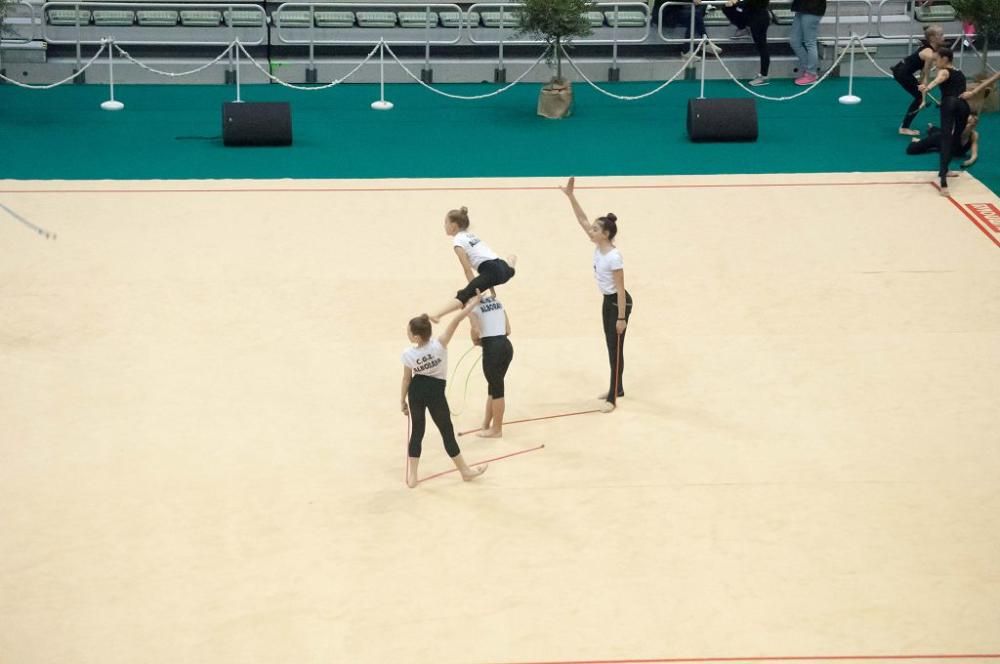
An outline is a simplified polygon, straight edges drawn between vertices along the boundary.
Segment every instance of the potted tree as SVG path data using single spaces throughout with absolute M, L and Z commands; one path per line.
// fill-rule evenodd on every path
M 574 37 L 588 36 L 592 31 L 586 13 L 596 8 L 593 0 L 525 0 L 517 10 L 519 34 L 528 34 L 542 39 L 548 47 L 547 60 L 550 68 L 555 61 L 555 75 L 541 90 L 538 103 L 538 114 L 548 118 L 562 118 L 570 115 L 572 104 L 572 91 L 570 82 L 562 76 L 562 46 Z
M 1000 0 L 950 0 L 958 16 L 964 21 L 974 25 L 980 49 L 980 72 L 976 75 L 975 80 L 980 81 L 989 76 L 988 65 L 989 46 L 1000 46 Z M 972 102 L 984 111 L 997 111 L 1000 107 L 1000 96 L 998 96 L 998 87 L 996 83 L 976 97 Z

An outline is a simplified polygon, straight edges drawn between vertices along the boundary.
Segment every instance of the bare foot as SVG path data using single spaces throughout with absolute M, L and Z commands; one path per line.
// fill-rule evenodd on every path
M 609 401 L 604 401 L 600 407 L 601 412 L 606 413 L 610 413 L 614 411 L 617 405 Z
M 470 468 L 468 473 L 462 473 L 462 479 L 465 481 L 470 481 L 481 475 L 487 470 L 488 464 L 484 464 L 482 465 Z
M 477 437 L 484 438 L 502 438 L 502 432 L 500 431 L 488 428 L 484 428 L 484 429 L 476 433 Z
M 907 128 L 900 127 L 898 131 L 900 135 L 911 136 L 920 136 L 920 131 L 915 129 Z
M 950 196 L 949 188 L 946 186 L 944 187 L 940 187 L 939 192 L 941 196 L 946 197 Z
M 948 177 L 958 177 L 962 174 L 961 173 L 960 171 L 948 171 L 947 176 Z
M 408 487 L 412 489 L 416 487 L 419 483 L 417 469 L 418 464 L 411 459 L 408 461 L 406 481 Z
M 920 139 L 918 137 L 914 137 L 911 139 L 911 143 L 915 143 L 920 142 Z
M 513 269 L 516 265 L 517 261 L 517 256 L 513 254 L 507 258 L 507 262 Z

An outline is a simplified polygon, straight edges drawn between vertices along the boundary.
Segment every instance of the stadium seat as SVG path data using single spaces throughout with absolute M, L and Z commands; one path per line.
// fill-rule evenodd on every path
M 390 28 L 396 26 L 396 13 L 387 11 L 363 11 L 356 14 L 358 26 L 365 28 Z
M 413 11 L 400 11 L 398 14 L 400 26 L 406 28 L 423 28 L 428 26 L 435 27 L 438 25 L 439 19 L 437 12 Z
M 440 17 L 442 26 L 450 28 L 457 28 L 466 25 L 477 28 L 480 24 L 480 14 L 477 12 L 470 12 L 466 13 L 460 12 L 441 12 Z
M 180 20 L 182 25 L 193 27 L 218 27 L 222 22 L 222 12 L 211 10 L 186 10 L 180 12 Z
M 354 26 L 355 17 L 353 12 L 347 11 L 315 11 L 315 16 L 316 27 L 327 28 L 348 28 Z
M 505 28 L 518 26 L 519 20 L 517 14 L 510 12 L 482 12 L 482 21 L 484 26 L 490 28 L 498 28 L 502 23 Z
M 50 9 L 47 13 L 47 19 L 49 24 L 55 26 L 72 26 L 77 25 L 77 20 L 82 25 L 86 25 L 90 23 L 91 17 L 91 11 L 83 9 L 78 11 L 71 9 Z
M 263 12 L 248 10 L 235 10 L 231 11 L 227 10 L 224 14 L 227 24 L 233 27 L 258 27 L 262 25 L 265 19 Z
M 923 23 L 945 23 L 957 20 L 957 13 L 953 6 L 944 2 L 943 4 L 930 4 L 917 7 L 914 12 L 916 20 Z
M 138 10 L 136 16 L 138 25 L 148 27 L 171 27 L 177 25 L 178 21 L 178 12 L 173 10 Z
M 135 17 L 135 13 L 130 10 L 95 10 L 93 13 L 94 23 L 98 26 L 129 26 L 133 25 Z

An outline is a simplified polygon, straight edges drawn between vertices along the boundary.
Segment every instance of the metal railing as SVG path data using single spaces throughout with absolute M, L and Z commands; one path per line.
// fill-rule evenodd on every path
M 719 0 L 706 0 L 695 6 L 685 0 L 669 0 L 662 4 L 657 15 L 658 23 L 657 35 L 664 42 L 670 44 L 680 44 L 689 43 L 693 46 L 702 36 L 695 34 L 695 23 L 697 7 L 722 7 L 727 3 Z M 844 16 L 864 18 L 865 32 L 858 32 L 855 28 L 851 31 L 863 40 L 871 35 L 874 18 L 874 8 L 871 0 L 827 0 L 827 14 L 824 18 L 832 18 L 834 29 L 833 39 L 839 51 L 841 41 L 847 41 L 848 35 L 841 35 L 841 5 L 860 5 L 865 8 L 864 14 L 848 14 Z M 686 38 L 670 37 L 664 34 L 664 28 L 675 29 L 681 26 L 675 23 L 664 23 L 664 13 L 668 7 L 691 7 L 688 30 L 690 36 Z M 711 37 L 713 42 L 726 43 L 739 42 L 731 37 Z M 788 37 L 773 38 L 769 35 L 768 42 L 789 42 Z M 830 7 L 833 7 L 833 15 L 830 17 Z M 706 26 L 706 33 L 710 28 L 716 26 Z M 780 3 L 784 5 L 790 7 L 790 3 Z M 824 39 L 819 34 L 817 39 Z
M 17 15 L 8 14 L 4 27 L 9 31 L 6 37 L 0 36 L 0 41 L 9 44 L 26 44 L 34 41 L 36 33 L 36 27 L 38 23 L 35 6 L 25 0 L 18 0 L 17 2 L 10 3 L 8 7 L 24 8 L 27 9 L 28 26 L 30 27 L 30 34 L 27 36 L 20 36 L 21 31 L 20 28 L 25 24 L 17 20 L 25 18 L 20 11 Z M 12 33 L 17 36 L 11 36 Z M 8 12 L 12 11 L 8 8 Z
M 122 45 L 198 46 L 214 46 L 227 45 L 238 37 L 245 45 L 252 46 L 263 44 L 267 39 L 267 18 L 265 10 L 260 5 L 212 3 L 117 3 L 54 1 L 45 3 L 42 7 L 42 38 L 49 44 L 97 45 L 103 38 L 110 37 Z M 91 11 L 100 10 L 140 12 L 161 10 L 188 11 L 221 11 L 222 23 L 216 28 L 190 28 L 204 31 L 205 39 L 173 39 L 172 31 L 178 38 L 182 36 L 177 26 L 103 25 L 80 22 L 80 9 Z M 50 10 L 75 10 L 75 25 L 51 25 L 46 18 Z M 260 15 L 260 24 L 256 26 L 233 25 L 232 11 L 256 13 Z

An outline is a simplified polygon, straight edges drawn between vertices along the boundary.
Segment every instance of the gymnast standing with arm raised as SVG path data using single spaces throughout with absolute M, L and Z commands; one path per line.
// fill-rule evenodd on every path
M 632 298 L 625 288 L 622 256 L 613 242 L 617 234 L 617 218 L 612 212 L 591 222 L 575 197 L 575 178 L 571 177 L 561 190 L 568 197 L 577 221 L 595 247 L 593 258 L 594 275 L 603 297 L 602 308 L 602 319 L 610 366 L 609 391 L 599 397 L 605 401 L 601 411 L 610 412 L 616 407 L 616 398 L 623 397 L 624 339 L 633 306 Z
M 404 415 L 410 416 L 412 426 L 408 443 L 407 484 L 411 489 L 418 485 L 418 468 L 426 422 L 425 411 L 429 410 L 432 418 L 442 437 L 446 451 L 466 482 L 482 474 L 486 469 L 486 464 L 471 469 L 464 460 L 456 440 L 445 390 L 447 375 L 447 347 L 459 323 L 479 304 L 480 295 L 477 291 L 467 302 L 461 312 L 451 320 L 442 334 L 434 339 L 429 317 L 425 314 L 409 320 L 407 335 L 414 347 L 402 352 L 403 371 L 401 389 L 401 409 Z

